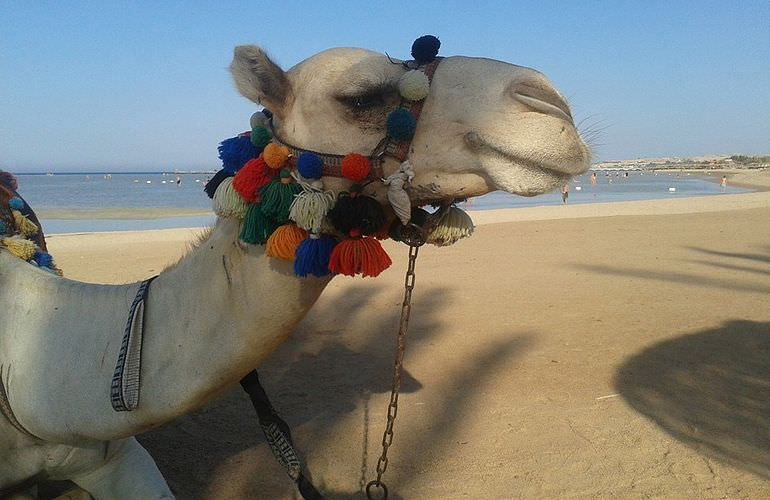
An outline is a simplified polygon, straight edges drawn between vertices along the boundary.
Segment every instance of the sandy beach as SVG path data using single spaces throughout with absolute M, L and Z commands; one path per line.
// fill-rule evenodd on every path
M 478 226 L 475 236 L 449 248 L 426 247 L 420 252 L 403 390 L 386 480 L 393 499 L 645 497 L 770 498 L 770 191 L 745 194 L 607 204 L 499 210 L 473 213 Z M 373 477 L 384 427 L 407 248 L 385 242 L 395 264 L 378 279 L 336 278 L 295 333 L 259 370 L 266 388 L 283 417 L 289 422 L 315 482 L 328 498 L 359 498 L 362 485 Z M 181 499 L 298 498 L 291 482 L 273 459 L 246 396 L 237 387 L 202 410 L 140 437 Z M 48 245 L 68 278 L 100 283 L 127 283 L 151 276 L 181 256 L 197 230 L 164 230 L 143 232 L 51 236 Z

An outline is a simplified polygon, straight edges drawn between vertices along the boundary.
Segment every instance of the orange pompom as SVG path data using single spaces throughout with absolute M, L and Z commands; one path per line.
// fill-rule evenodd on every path
M 351 153 L 342 158 L 342 175 L 346 178 L 355 182 L 359 182 L 365 180 L 369 175 L 371 169 L 369 159 L 361 154 Z
M 294 260 L 296 251 L 302 241 L 307 238 L 307 232 L 293 224 L 286 224 L 278 227 L 269 237 L 266 244 L 266 256 L 292 261 Z
M 236 174 L 232 182 L 233 188 L 241 197 L 247 203 L 254 203 L 259 201 L 259 192 L 261 187 L 267 184 L 273 179 L 274 175 L 267 167 L 267 166 L 261 154 L 259 157 L 248 161 Z
M 344 240 L 335 246 L 330 257 L 329 268 L 330 272 L 352 276 L 360 274 L 364 277 L 376 277 L 391 265 L 392 261 L 382 247 L 379 241 L 370 237 Z
M 280 169 L 286 165 L 290 153 L 287 147 L 273 143 L 269 143 L 264 149 L 262 154 L 267 165 L 269 167 L 273 169 Z

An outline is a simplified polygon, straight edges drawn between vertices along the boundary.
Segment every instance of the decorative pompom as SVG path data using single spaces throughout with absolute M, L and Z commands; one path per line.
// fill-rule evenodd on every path
M 24 202 L 21 198 L 17 197 L 14 197 L 9 200 L 8 205 L 12 210 L 22 210 L 24 207 Z
M 240 239 L 246 243 L 263 245 L 279 225 L 272 221 L 262 213 L 259 203 L 249 205 L 241 228 Z
M 355 153 L 350 153 L 343 158 L 341 164 L 342 176 L 355 182 L 360 182 L 366 179 L 369 175 L 371 169 L 369 159 L 361 154 Z
M 250 126 L 252 130 L 257 127 L 263 127 L 267 129 L 269 125 L 269 121 L 270 117 L 265 113 L 266 109 L 261 111 L 258 111 L 252 114 L 250 118 Z
M 425 35 L 416 39 L 413 43 L 411 50 L 412 56 L 416 62 L 422 65 L 432 62 L 436 58 L 441 44 L 438 38 L 432 35 Z
M 329 274 L 329 264 L 330 256 L 337 243 L 335 239 L 327 236 L 320 236 L 316 234 L 310 234 L 309 238 L 302 241 L 296 251 L 294 266 L 294 271 L 297 276 L 305 277 L 311 274 L 318 277 L 323 277 Z
M 268 239 L 266 245 L 266 256 L 292 261 L 295 259 L 295 254 L 300 244 L 308 235 L 307 231 L 299 228 L 293 224 L 287 224 L 279 227 L 274 231 Z
M 259 190 L 274 178 L 261 156 L 257 158 L 250 160 L 238 171 L 233 180 L 233 187 L 244 200 L 246 203 L 253 203 L 259 201 Z
M 430 82 L 424 72 L 417 70 L 410 70 L 401 76 L 398 82 L 398 87 L 400 95 L 405 99 L 412 101 L 418 101 L 423 99 L 429 94 Z
M 22 237 L 12 237 L 8 238 L 3 238 L 0 242 L 13 255 L 26 261 L 31 259 L 35 254 L 37 247 L 34 242 Z
M 296 165 L 297 170 L 302 177 L 307 180 L 318 179 L 322 177 L 323 162 L 319 156 L 310 152 L 302 153 L 297 160 Z
M 321 232 L 324 219 L 331 208 L 335 203 L 335 197 L 333 192 L 325 192 L 307 189 L 296 196 L 290 208 L 289 218 L 294 221 L 300 228 L 316 232 Z
M 228 177 L 221 182 L 214 195 L 212 203 L 214 212 L 217 216 L 227 218 L 231 217 L 240 219 L 244 217 L 247 208 L 246 204 L 239 194 L 235 191 L 232 184 L 233 182 L 233 177 Z
M 232 174 L 234 174 L 249 160 L 258 156 L 260 152 L 251 142 L 250 134 L 246 133 L 232 138 L 227 139 L 218 146 L 219 156 L 223 163 L 223 169 Z
M 291 182 L 291 178 L 289 172 L 282 170 L 280 179 L 275 179 L 263 187 L 260 191 L 260 204 L 262 213 L 273 221 L 278 224 L 283 224 L 289 221 L 289 216 L 290 208 L 295 196 L 300 193 L 301 187 L 297 184 Z
M 262 154 L 267 166 L 273 169 L 280 169 L 286 165 L 290 153 L 287 147 L 273 143 L 269 143 L 264 149 Z
M 336 245 L 330 256 L 329 271 L 350 276 L 360 274 L 364 277 L 376 277 L 391 265 L 392 261 L 382 247 L 378 240 L 368 237 L 345 240 Z
M 389 114 L 387 118 L 387 134 L 392 138 L 399 141 L 406 141 L 411 139 L 414 135 L 416 128 L 416 121 L 410 112 L 402 108 L 398 108 Z
M 1 184 L 14 191 L 18 190 L 18 184 L 16 179 L 10 172 L 0 171 L 0 184 Z
M 358 230 L 365 235 L 371 235 L 377 232 L 383 225 L 385 221 L 385 214 L 382 205 L 373 198 L 363 195 L 341 193 L 334 207 L 329 211 L 328 216 L 335 228 L 342 233 L 347 234 L 354 230 Z
M 451 207 L 440 221 L 436 228 L 428 235 L 427 242 L 437 246 L 447 246 L 453 244 L 463 238 L 470 236 L 474 230 L 474 225 L 469 215 L 464 211 L 456 207 Z
M 37 250 L 34 255 L 33 259 L 37 264 L 38 266 L 45 267 L 53 269 L 55 268 L 53 260 L 53 257 L 49 254 L 45 252 Z
M 257 150 L 262 151 L 270 142 L 272 138 L 271 134 L 266 127 L 259 125 L 253 127 L 250 135 L 250 139 L 252 144 Z
M 20 234 L 25 237 L 28 237 L 38 233 L 39 229 L 36 224 L 31 221 L 20 212 L 17 210 L 12 210 L 12 213 L 16 230 Z
M 209 198 L 213 198 L 216 191 L 219 186 L 223 180 L 233 175 L 222 169 L 215 174 L 206 184 L 204 188 L 205 193 L 207 194 Z

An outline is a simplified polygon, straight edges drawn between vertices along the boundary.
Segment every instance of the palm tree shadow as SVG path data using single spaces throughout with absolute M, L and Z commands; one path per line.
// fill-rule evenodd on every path
M 770 323 L 733 320 L 716 329 L 706 330 L 659 343 L 628 359 L 617 372 L 615 382 L 618 391 L 638 411 L 649 418 L 671 435 L 700 453 L 723 461 L 766 478 L 770 478 L 770 359 Z
M 351 288 L 338 302 L 328 304 L 316 315 L 338 317 L 341 324 L 353 322 L 359 316 L 366 318 L 367 330 L 357 333 L 362 346 L 355 349 L 347 346 L 340 330 L 324 330 L 306 321 L 300 324 L 297 331 L 259 368 L 260 379 L 279 413 L 293 429 L 309 422 L 322 427 L 334 427 L 341 417 L 355 410 L 362 398 L 374 393 L 389 392 L 393 360 L 393 343 L 400 309 L 389 306 L 380 312 L 369 305 L 382 303 L 383 286 L 368 284 Z M 178 498 L 201 498 L 219 495 L 207 491 L 220 466 L 229 459 L 248 449 L 267 446 L 248 398 L 240 387 L 236 387 L 199 411 L 138 437 L 151 454 Z M 439 331 L 436 317 L 446 296 L 445 289 L 424 290 L 419 313 L 414 322 L 420 327 L 414 338 L 429 338 Z M 267 482 L 270 491 L 281 491 L 291 496 L 294 486 L 283 470 L 273 459 L 259 464 L 259 472 L 255 473 L 263 488 Z M 406 371 L 402 379 L 402 393 L 419 391 L 423 386 Z M 244 486 L 244 498 L 253 496 L 259 490 L 251 481 Z M 302 443 L 301 438 L 297 444 L 300 452 L 315 443 Z M 331 493 L 331 498 L 350 495 L 346 493 Z M 319 345 L 317 350 L 307 348 L 308 343 Z

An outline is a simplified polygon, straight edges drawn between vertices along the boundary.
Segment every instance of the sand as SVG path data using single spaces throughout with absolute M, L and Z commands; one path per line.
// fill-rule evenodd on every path
M 473 237 L 445 250 L 426 246 L 420 253 L 404 384 L 386 479 L 393 499 L 467 498 L 638 497 L 768 498 L 770 487 L 770 192 L 726 196 L 496 211 L 474 214 L 480 225 Z M 407 249 L 386 243 L 395 265 L 376 280 L 336 278 L 294 334 L 259 371 L 280 414 L 290 423 L 317 485 L 330 498 L 360 498 L 361 485 L 372 478 L 384 426 Z M 291 483 L 271 456 L 246 397 L 238 387 L 200 411 L 140 437 L 180 498 L 233 499 L 260 498 L 297 498 Z M 48 243 L 68 277 L 94 282 L 125 283 L 152 275 L 180 256 L 195 231 L 170 230 L 135 233 L 53 236 Z

